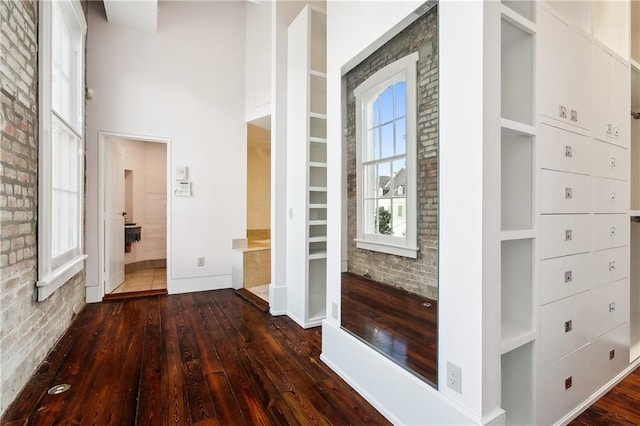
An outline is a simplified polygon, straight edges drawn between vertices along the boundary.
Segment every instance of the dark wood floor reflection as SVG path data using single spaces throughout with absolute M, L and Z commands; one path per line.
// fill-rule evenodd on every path
M 570 423 L 570 426 L 589 426 L 630 425 L 640 425 L 640 368 L 636 370 L 596 402 L 592 406 Z
M 342 277 L 341 320 L 342 327 L 363 340 L 399 364 L 419 375 L 435 385 L 437 380 L 437 301 L 425 298 L 349 273 L 343 273 Z
M 385 419 L 320 360 L 321 328 L 303 330 L 287 317 L 271 317 L 236 295 L 232 289 L 209 292 L 131 299 L 87 306 L 80 314 L 15 402 L 0 420 L 0 424 L 61 425 L 85 424 L 104 425 L 165 424 L 276 425 L 299 424 L 389 424 Z M 71 391 L 58 395 L 47 395 L 47 388 L 60 383 L 71 384 Z

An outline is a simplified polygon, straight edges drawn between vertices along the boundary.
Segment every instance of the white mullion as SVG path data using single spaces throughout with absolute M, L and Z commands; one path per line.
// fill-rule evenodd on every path
M 389 157 L 385 157 L 380 159 L 373 160 L 365 162 L 361 162 L 362 166 L 366 166 L 379 164 L 392 162 L 404 159 L 406 159 L 407 155 L 405 154 L 400 154 L 393 156 Z

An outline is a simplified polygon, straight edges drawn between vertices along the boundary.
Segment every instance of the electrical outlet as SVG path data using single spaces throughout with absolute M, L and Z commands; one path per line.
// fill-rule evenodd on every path
M 197 263 L 198 267 L 203 267 L 205 264 L 205 258 L 203 257 L 198 257 Z
M 461 369 L 460 367 L 449 362 L 447 362 L 447 385 L 454 390 L 459 393 L 461 393 Z

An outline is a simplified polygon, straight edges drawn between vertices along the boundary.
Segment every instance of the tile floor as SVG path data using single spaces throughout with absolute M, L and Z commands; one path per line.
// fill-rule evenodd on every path
M 246 289 L 250 291 L 259 297 L 268 302 L 269 300 L 269 284 L 263 284 L 265 285 L 260 285 L 247 288 Z
M 153 269 L 147 269 L 141 270 L 131 273 L 125 275 L 125 281 L 110 294 L 144 291 L 149 290 L 159 290 L 168 288 L 167 287 L 166 273 L 167 274 L 166 268 L 157 268 Z

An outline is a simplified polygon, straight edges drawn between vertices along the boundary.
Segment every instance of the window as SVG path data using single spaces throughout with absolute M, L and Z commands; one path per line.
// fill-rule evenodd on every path
M 355 89 L 356 105 L 357 177 L 357 247 L 370 250 L 414 258 L 417 258 L 416 215 L 416 69 L 418 57 L 417 51 L 381 69 Z
M 82 247 L 84 151 L 84 37 L 87 29 L 83 11 L 78 1 L 62 0 L 52 2 L 46 1 L 40 2 L 39 65 L 40 90 L 39 118 L 40 122 L 39 137 L 38 284 L 38 300 L 44 300 L 83 268 L 85 256 Z

